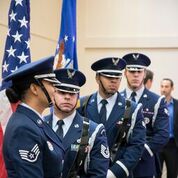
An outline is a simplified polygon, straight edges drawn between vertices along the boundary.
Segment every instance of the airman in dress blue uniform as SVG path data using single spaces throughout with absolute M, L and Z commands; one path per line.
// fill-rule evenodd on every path
M 144 119 L 146 126 L 146 142 L 143 154 L 137 166 L 134 171 L 134 177 L 139 177 L 139 178 L 143 177 L 152 178 L 158 174 L 159 168 L 158 152 L 160 151 L 167 142 L 169 137 L 168 128 L 168 112 L 164 98 L 161 97 L 145 88 L 143 83 L 145 75 L 145 71 L 146 67 L 150 65 L 151 62 L 148 56 L 140 53 L 131 53 L 124 56 L 123 58 L 127 63 L 126 67 L 125 74 L 127 81 L 127 87 L 122 94 L 129 99 L 134 92 L 134 98 L 136 103 L 142 103 L 143 107 L 143 111 Z
M 42 120 L 42 113 L 44 109 L 52 105 L 54 101 L 53 97 L 55 90 L 53 84 L 59 83 L 52 71 L 54 57 L 48 57 L 25 65 L 21 67 L 16 71 L 4 79 L 6 81 L 11 81 L 12 83 L 11 89 L 9 89 L 8 96 L 21 101 L 17 109 L 12 115 L 7 125 L 4 138 L 3 149 L 3 153 L 7 171 L 9 178 L 59 178 L 61 175 L 63 159 L 64 159 L 64 149 L 62 145 L 61 141 L 51 128 Z
M 137 105 L 133 102 L 131 102 L 131 108 L 129 112 L 129 117 L 128 121 L 124 127 L 126 107 L 126 101 L 124 97 L 122 97 L 118 91 L 120 83 L 122 76 L 122 70 L 125 68 L 126 64 L 124 60 L 116 57 L 109 57 L 107 58 L 101 59 L 92 64 L 91 68 L 96 72 L 96 81 L 99 87 L 99 90 L 89 96 L 82 97 L 80 101 L 80 106 L 78 109 L 81 113 L 89 118 L 99 124 L 103 123 L 105 126 L 107 138 L 112 160 L 106 176 L 108 178 L 119 178 L 132 177 L 132 171 L 141 156 L 144 147 L 145 139 L 145 126 L 143 120 L 142 109 L 142 105 Z M 117 140 L 117 134 L 123 130 L 125 130 L 121 138 L 122 142 Z M 106 109 L 101 109 L 104 108 L 101 102 L 104 98 L 106 101 Z M 103 120 L 103 113 L 105 113 L 105 120 Z M 128 128 L 127 131 L 123 128 L 126 126 Z M 116 145 L 118 145 L 116 149 L 112 149 Z
M 55 95 L 55 99 L 54 114 L 48 115 L 45 119 L 62 140 L 63 145 L 65 149 L 66 155 L 65 153 L 64 165 L 62 173 L 62 178 L 67 178 L 72 177 L 77 177 L 77 176 L 82 178 L 86 177 L 95 178 L 105 178 L 106 176 L 109 164 L 109 152 L 105 130 L 103 124 L 97 124 L 92 121 L 87 120 L 83 117 L 76 111 L 76 107 L 79 95 L 80 87 L 85 84 L 86 79 L 83 73 L 77 70 L 71 69 L 60 69 L 55 71 L 56 77 L 60 82 L 60 84 L 55 86 L 57 91 Z M 85 139 L 85 144 L 82 145 L 83 135 L 86 131 L 86 136 L 89 139 Z M 60 129 L 58 124 L 60 120 L 64 123 Z M 79 155 L 79 153 L 86 155 L 84 156 Z M 86 130 L 84 125 L 88 125 Z M 79 149 L 84 146 L 83 150 Z

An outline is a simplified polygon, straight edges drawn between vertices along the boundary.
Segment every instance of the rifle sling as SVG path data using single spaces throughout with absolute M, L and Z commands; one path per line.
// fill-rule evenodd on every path
M 88 118 L 84 117 L 83 118 L 83 125 L 81 137 L 81 141 L 78 152 L 76 155 L 75 159 L 68 173 L 67 178 L 73 178 L 77 177 L 77 174 L 80 166 L 84 164 L 84 161 L 87 155 L 87 151 L 86 149 L 88 145 L 89 135 L 88 131 L 89 129 L 89 122 Z
M 126 102 L 125 105 L 125 110 L 123 120 L 123 122 L 119 128 L 118 128 L 114 143 L 111 149 L 111 158 L 113 162 L 114 160 L 116 155 L 112 153 L 116 153 L 123 141 L 125 139 L 129 129 L 127 125 L 129 120 L 131 119 L 131 101 L 127 99 L 124 101 Z

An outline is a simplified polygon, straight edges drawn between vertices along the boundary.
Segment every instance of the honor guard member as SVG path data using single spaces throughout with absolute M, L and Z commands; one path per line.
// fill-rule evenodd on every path
M 86 79 L 83 73 L 79 71 L 72 69 L 60 69 L 55 71 L 56 77 L 60 82 L 60 84 L 56 86 L 57 91 L 55 95 L 55 99 L 54 114 L 49 115 L 45 118 L 53 129 L 58 134 L 61 139 L 66 152 L 64 161 L 64 165 L 62 173 L 62 178 L 88 177 L 93 178 L 105 178 L 106 176 L 109 164 L 109 152 L 105 130 L 103 124 L 97 124 L 92 121 L 89 121 L 88 118 L 83 117 L 76 111 L 76 107 L 78 100 L 80 88 L 85 83 Z
M 52 105 L 54 101 L 54 94 L 55 90 L 53 86 L 54 83 L 60 83 L 56 80 L 54 72 L 52 72 L 54 57 L 49 57 L 25 65 L 21 67 L 13 73 L 6 77 L 3 81 L 11 81 L 12 83 L 11 89 L 9 89 L 8 96 L 21 101 L 16 110 L 12 115 L 7 125 L 4 138 L 3 149 L 3 153 L 7 171 L 9 178 L 59 178 L 61 175 L 63 159 L 64 159 L 64 150 L 61 141 L 55 133 L 42 119 L 42 113 L 44 109 Z
M 127 87 L 122 94 L 126 97 L 131 99 L 138 103 L 142 103 L 143 109 L 144 121 L 146 125 L 146 142 L 144 146 L 144 151 L 142 157 L 134 171 L 134 177 L 139 177 L 139 178 L 143 177 L 152 178 L 158 174 L 159 168 L 158 153 L 163 147 L 167 142 L 169 137 L 168 130 L 168 112 L 164 98 L 160 97 L 156 94 L 146 89 L 143 83 L 144 80 L 146 67 L 150 65 L 151 61 L 146 55 L 138 53 L 131 53 L 124 56 L 123 58 L 127 63 L 125 71 L 125 75 L 127 80 Z
M 85 116 L 99 124 L 103 123 L 105 126 L 111 157 L 110 166 L 107 173 L 106 178 L 119 178 L 132 177 L 132 170 L 136 165 L 138 161 L 141 156 L 145 141 L 145 126 L 143 120 L 142 109 L 141 104 L 137 106 L 134 102 L 131 102 L 120 95 L 118 91 L 120 84 L 122 76 L 122 71 L 126 65 L 125 61 L 116 57 L 110 57 L 101 59 L 92 64 L 91 68 L 96 72 L 96 81 L 99 87 L 98 91 L 90 95 L 81 98 L 79 111 Z

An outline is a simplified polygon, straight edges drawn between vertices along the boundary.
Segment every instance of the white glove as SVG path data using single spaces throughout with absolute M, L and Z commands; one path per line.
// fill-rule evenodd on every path
M 116 178 L 116 177 L 111 170 L 108 170 L 107 174 L 107 178 Z

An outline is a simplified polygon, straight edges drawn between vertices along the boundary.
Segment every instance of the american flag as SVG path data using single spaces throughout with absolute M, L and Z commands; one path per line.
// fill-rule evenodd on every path
M 78 69 L 77 55 L 76 44 L 76 0 L 63 0 L 62 6 L 61 19 L 61 26 L 59 38 L 58 43 L 56 50 L 55 56 L 54 69 L 59 68 L 66 68 L 70 67 L 71 68 Z
M 30 0 L 11 0 L 10 9 L 9 8 L 8 19 L 8 32 L 6 40 L 4 55 L 3 61 L 2 64 L 2 79 L 4 78 L 16 70 L 21 66 L 27 63 L 31 62 L 30 47 Z M 5 82 L 2 82 L 1 90 L 6 88 L 9 87 L 9 83 Z

